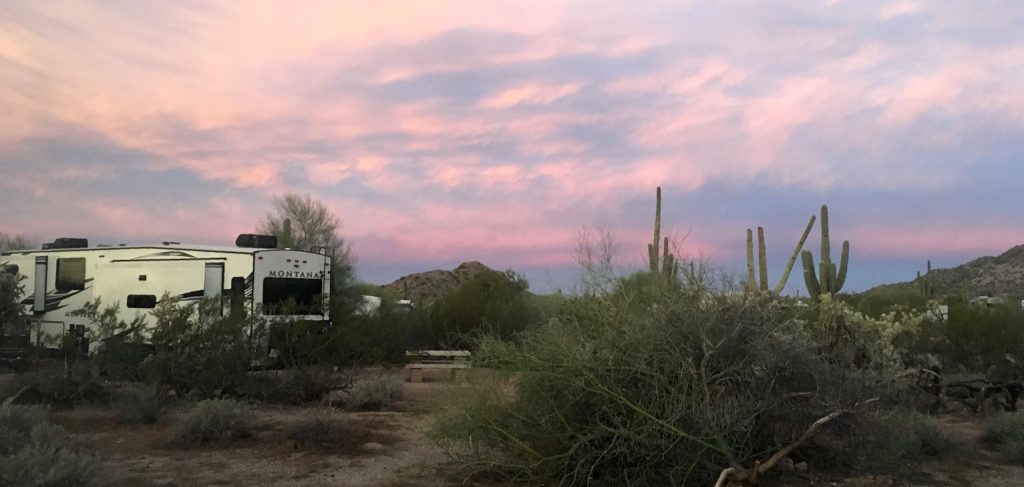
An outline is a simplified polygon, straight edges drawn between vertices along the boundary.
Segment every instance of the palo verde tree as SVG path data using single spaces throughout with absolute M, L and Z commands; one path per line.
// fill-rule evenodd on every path
M 35 245 L 32 241 L 22 235 L 8 234 L 4 232 L 0 232 L 0 252 L 15 250 L 28 249 L 34 247 Z
M 311 251 L 319 247 L 327 247 L 333 251 L 334 263 L 332 271 L 335 289 L 347 288 L 354 278 L 354 258 L 349 247 L 339 233 L 341 221 L 325 204 L 308 194 L 302 195 L 288 193 L 275 198 L 273 209 L 258 226 L 257 232 L 277 236 L 280 248 L 290 248 L 298 250 Z

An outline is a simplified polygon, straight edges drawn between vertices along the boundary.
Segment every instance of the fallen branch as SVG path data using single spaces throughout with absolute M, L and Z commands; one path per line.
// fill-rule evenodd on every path
M 798 439 L 779 450 L 763 463 L 755 459 L 753 466 L 749 469 L 734 466 L 724 469 L 720 474 L 714 487 L 722 487 L 741 484 L 750 485 L 756 485 L 759 481 L 759 476 L 769 471 L 780 461 L 805 442 L 814 436 L 820 428 L 843 414 L 851 412 L 859 406 L 877 401 L 881 398 L 875 397 L 854 405 L 850 408 L 835 411 L 815 421 L 808 428 Z

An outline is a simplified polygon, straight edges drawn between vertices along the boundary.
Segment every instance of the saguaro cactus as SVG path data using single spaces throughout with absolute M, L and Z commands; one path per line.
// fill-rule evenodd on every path
M 917 274 L 918 287 L 923 297 L 930 300 L 934 295 L 934 287 L 929 281 L 928 276 L 931 271 L 931 261 L 927 260 L 927 272 L 922 276 L 919 270 Z
M 283 223 L 282 237 L 279 240 L 278 248 L 292 248 L 292 240 L 291 219 L 286 218 Z
M 847 272 L 849 249 L 849 241 L 843 241 L 840 262 L 838 269 L 831 259 L 828 214 L 827 204 L 821 206 L 821 260 L 818 264 L 818 272 L 820 278 L 815 274 L 813 254 L 809 251 L 802 251 L 802 260 L 805 282 L 810 296 L 816 300 L 823 294 L 836 294 L 841 290 L 845 282 Z
M 759 280 L 755 283 L 753 245 L 753 230 L 747 229 L 747 247 L 746 252 L 747 256 L 748 290 L 752 292 L 759 290 L 763 292 L 769 292 L 768 283 L 769 279 L 767 269 L 766 243 L 763 227 L 758 226 L 758 262 Z M 816 218 L 813 214 L 794 249 L 779 280 L 771 291 L 776 295 L 782 292 L 787 282 L 792 269 L 812 228 Z
M 656 206 L 653 241 L 648 244 L 648 252 L 650 271 L 652 275 L 661 275 L 667 280 L 672 280 L 676 278 L 678 274 L 678 265 L 675 258 L 669 250 L 669 240 L 667 236 L 662 239 L 660 234 L 661 218 L 661 189 L 659 185 L 656 191 Z

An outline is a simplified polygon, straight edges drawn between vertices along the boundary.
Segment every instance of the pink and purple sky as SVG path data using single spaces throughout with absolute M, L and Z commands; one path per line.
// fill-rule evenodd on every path
M 330 206 L 343 220 L 343 235 L 353 246 L 362 280 L 385 283 L 403 274 L 475 260 L 525 273 L 538 291 L 572 287 L 574 237 L 583 225 L 603 224 L 617 234 L 623 264 L 641 263 L 652 221 L 654 187 L 663 186 L 665 226 L 686 237 L 684 250 L 731 271 L 742 268 L 746 227 L 765 225 L 773 277 L 777 275 L 809 216 L 824 202 L 830 205 L 833 238 L 851 240 L 850 291 L 910 278 L 930 260 L 944 268 L 1024 242 L 1024 5 L 1014 1 L 624 2 L 601 1 L 425 2 L 375 0 L 338 2 L 4 2 L 0 12 L 0 230 L 47 241 L 59 236 L 87 236 L 93 243 L 174 241 L 229 244 L 270 210 L 272 198 L 284 192 L 310 193 Z M 791 278 L 790 292 L 803 285 Z

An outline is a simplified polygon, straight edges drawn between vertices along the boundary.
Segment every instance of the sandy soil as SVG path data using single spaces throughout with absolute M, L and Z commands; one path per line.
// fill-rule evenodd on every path
M 172 444 L 172 427 L 190 405 L 184 401 L 168 410 L 155 425 L 118 424 L 111 407 L 96 407 L 54 412 L 54 420 L 71 432 L 82 445 L 98 452 L 103 458 L 106 469 L 104 484 L 118 486 L 284 486 L 451 487 L 462 484 L 445 477 L 446 456 L 426 435 L 434 414 L 466 391 L 464 386 L 429 377 L 428 383 L 403 383 L 402 398 L 391 411 L 355 413 L 333 411 L 338 428 L 326 446 L 302 447 L 289 438 L 288 429 L 295 420 L 325 412 L 323 406 L 252 406 L 257 418 L 252 437 L 225 445 L 184 448 Z M 984 419 L 968 414 L 953 414 L 941 417 L 947 431 L 963 446 L 962 453 L 942 460 L 906 466 L 897 470 L 848 478 L 841 478 L 813 466 L 805 473 L 788 478 L 786 485 L 825 485 L 841 487 L 898 486 L 954 486 L 997 487 L 1024 486 L 1024 466 L 1009 465 L 982 438 Z
M 461 386 L 440 382 L 405 384 L 403 399 L 396 404 L 397 411 L 352 413 L 334 411 L 337 427 L 328 445 L 320 447 L 302 447 L 288 437 L 288 426 L 302 417 L 323 413 L 323 407 L 254 406 L 256 421 L 252 437 L 225 445 L 182 448 L 171 443 L 172 427 L 185 410 L 185 406 L 172 408 L 154 425 L 119 425 L 110 408 L 85 408 L 54 413 L 54 420 L 71 432 L 82 445 L 98 452 L 103 458 L 106 469 L 104 484 L 119 486 L 186 486 L 209 485 L 236 486 L 377 486 L 386 487 L 451 485 L 439 469 L 447 458 L 425 434 L 431 421 L 428 413 L 449 389 Z

